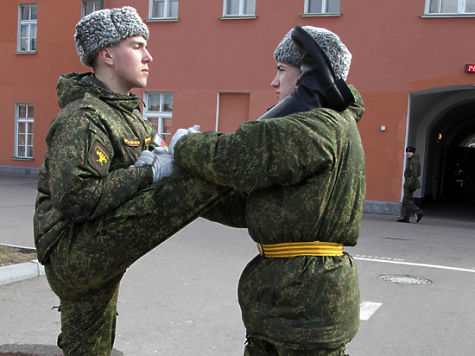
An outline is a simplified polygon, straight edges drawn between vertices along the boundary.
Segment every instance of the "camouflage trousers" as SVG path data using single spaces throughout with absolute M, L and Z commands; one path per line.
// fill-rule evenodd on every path
M 345 356 L 345 345 L 334 349 L 324 349 L 304 350 L 300 350 L 286 349 L 286 348 L 274 345 L 266 341 L 260 339 L 249 337 L 246 344 L 244 352 L 244 356 Z
M 45 264 L 46 275 L 50 286 L 60 299 L 61 331 L 58 342 L 65 355 L 103 356 L 110 355 L 114 340 L 117 300 L 120 281 L 127 268 L 136 260 L 171 236 L 213 205 L 226 189 L 206 182 L 179 171 L 170 177 L 164 179 L 139 193 L 133 198 L 115 210 L 94 220 L 82 223 L 71 223 L 51 253 L 49 263 Z
M 408 219 L 415 214 L 419 214 L 422 213 L 422 209 L 419 208 L 415 203 L 413 198 L 413 194 L 415 191 L 415 189 L 408 187 L 404 187 L 404 193 L 401 208 L 401 216 L 406 219 Z

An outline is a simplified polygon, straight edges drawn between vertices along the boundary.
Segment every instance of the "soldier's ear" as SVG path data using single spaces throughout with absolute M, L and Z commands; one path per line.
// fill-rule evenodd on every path
M 113 57 L 111 51 L 111 47 L 108 47 L 100 49 L 97 55 L 97 60 L 111 66 L 114 64 L 113 59 Z

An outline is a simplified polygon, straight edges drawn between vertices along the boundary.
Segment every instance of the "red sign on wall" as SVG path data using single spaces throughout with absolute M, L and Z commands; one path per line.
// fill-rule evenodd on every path
M 465 67 L 465 72 L 470 73 L 475 73 L 475 64 L 466 64 Z

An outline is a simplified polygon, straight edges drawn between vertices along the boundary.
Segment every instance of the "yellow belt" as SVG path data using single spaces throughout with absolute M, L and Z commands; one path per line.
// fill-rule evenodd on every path
M 343 255 L 343 244 L 339 243 L 314 241 L 312 242 L 294 242 L 288 243 L 264 244 L 256 243 L 261 256 L 272 258 L 288 258 L 300 256 L 339 256 Z

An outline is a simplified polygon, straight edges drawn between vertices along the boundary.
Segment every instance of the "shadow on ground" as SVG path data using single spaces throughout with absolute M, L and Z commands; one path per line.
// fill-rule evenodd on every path
M 5 344 L 0 346 L 0 356 L 63 356 L 61 349 L 54 345 L 23 344 Z M 111 356 L 125 356 L 123 353 L 113 348 Z

